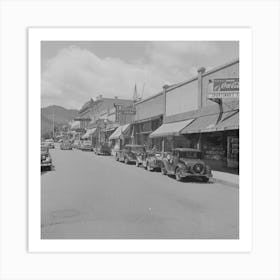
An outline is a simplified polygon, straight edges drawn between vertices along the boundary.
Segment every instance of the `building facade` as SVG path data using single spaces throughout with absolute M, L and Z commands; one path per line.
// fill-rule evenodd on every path
M 164 107 L 164 96 L 162 91 L 160 93 L 136 103 L 135 106 L 134 132 L 135 144 L 143 145 L 150 149 L 155 148 L 158 150 L 160 149 L 161 145 L 160 139 L 155 139 L 149 138 L 149 134 L 150 134 L 159 127 L 160 127 L 163 121 Z
M 128 99 L 110 98 L 106 98 L 100 95 L 95 100 L 91 99 L 83 105 L 78 115 L 75 119 L 76 121 L 80 122 L 80 127 L 84 128 L 85 132 L 82 137 L 82 139 L 86 140 L 91 140 L 94 147 L 95 147 L 104 143 L 109 142 L 109 137 L 119 126 L 124 124 L 133 122 L 134 117 L 133 108 L 133 101 Z
M 197 148 L 201 150 L 204 158 L 213 169 L 222 170 L 226 168 L 231 168 L 238 171 L 239 165 L 239 63 L 239 59 L 234 61 L 207 71 L 203 68 L 198 69 L 198 75 L 192 78 L 187 81 L 171 86 L 163 88 L 163 101 L 164 105 L 163 124 L 148 137 L 152 139 L 157 139 L 161 141 L 162 151 L 169 151 L 174 148 L 183 147 Z M 223 91 L 223 98 L 212 98 L 214 89 L 213 82 L 215 85 L 215 91 Z

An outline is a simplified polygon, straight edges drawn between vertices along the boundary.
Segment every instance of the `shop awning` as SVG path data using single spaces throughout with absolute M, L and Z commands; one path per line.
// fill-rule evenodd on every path
M 96 132 L 96 128 L 91 128 L 93 129 L 88 129 L 87 132 L 80 138 L 85 139 L 90 137 Z
M 71 124 L 70 130 L 71 128 L 72 130 L 80 128 L 80 122 L 78 121 L 73 121 Z
M 172 136 L 176 136 L 180 135 L 182 130 L 191 124 L 194 120 L 195 119 L 188 119 L 190 120 L 178 121 L 180 122 L 167 123 L 163 124 L 157 129 L 148 136 L 151 138 L 161 137 Z
M 112 131 L 119 127 L 119 125 L 115 124 L 109 124 L 111 125 L 107 125 L 105 131 L 108 132 Z
M 195 121 L 193 122 L 188 126 L 184 128 L 181 132 L 181 134 L 195 133 L 208 132 L 215 131 L 216 129 L 216 125 L 219 118 L 219 114 L 214 114 L 212 115 L 202 116 L 195 119 Z
M 120 126 L 117 128 L 109 138 L 109 140 L 119 139 L 123 134 L 126 134 L 129 129 L 130 125 L 131 124 L 125 124 L 127 125 Z
M 216 129 L 218 131 L 224 130 L 228 130 L 239 129 L 239 111 L 234 111 L 236 112 L 231 112 L 223 114 L 223 116 L 220 122 L 217 124 Z

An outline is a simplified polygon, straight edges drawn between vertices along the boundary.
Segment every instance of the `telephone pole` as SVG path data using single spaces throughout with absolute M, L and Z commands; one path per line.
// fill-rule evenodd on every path
M 53 141 L 55 137 L 55 128 L 54 115 L 54 106 L 53 109 Z

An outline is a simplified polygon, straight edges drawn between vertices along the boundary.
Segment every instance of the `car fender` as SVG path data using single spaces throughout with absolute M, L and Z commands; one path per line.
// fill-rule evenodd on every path
M 168 169 L 168 165 L 167 161 L 169 161 L 167 159 L 163 159 L 162 158 L 161 163 L 166 170 Z
M 180 168 L 185 168 L 185 164 L 181 163 L 179 163 L 177 164 L 175 169 Z

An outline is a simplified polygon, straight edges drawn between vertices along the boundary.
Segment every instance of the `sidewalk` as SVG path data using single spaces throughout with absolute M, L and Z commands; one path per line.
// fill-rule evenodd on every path
M 216 182 L 227 185 L 233 187 L 239 188 L 239 175 L 229 173 L 225 172 L 216 171 L 212 171 L 213 175 L 213 179 L 215 183 Z

